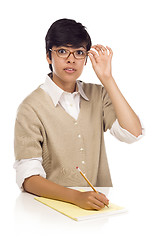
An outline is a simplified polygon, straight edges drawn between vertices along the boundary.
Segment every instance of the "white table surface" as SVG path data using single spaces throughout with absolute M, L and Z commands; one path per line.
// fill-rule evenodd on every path
M 78 222 L 71 219 L 35 200 L 34 199 L 34 195 L 23 192 L 18 194 L 16 198 L 12 196 L 4 204 L 9 206 L 1 211 L 7 213 L 3 219 L 3 227 L 0 234 L 11 235 L 16 239 L 73 239 L 81 237 L 81 239 L 96 239 L 100 236 L 110 239 L 121 239 L 125 240 L 136 239 L 144 239 L 148 236 L 148 239 L 160 239 L 159 228 L 160 224 L 158 212 L 153 203 L 148 204 L 144 197 L 140 199 L 135 200 L 131 194 L 124 194 L 123 189 L 110 189 L 108 195 L 108 188 L 97 188 L 97 190 L 107 194 L 110 201 L 118 205 L 124 206 L 128 209 L 128 213 L 123 213 L 106 217 L 102 219 L 87 220 Z M 91 190 L 90 188 L 86 188 L 86 190 Z

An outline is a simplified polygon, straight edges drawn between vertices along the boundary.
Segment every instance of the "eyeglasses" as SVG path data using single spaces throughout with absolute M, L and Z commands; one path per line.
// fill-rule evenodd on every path
M 48 49 L 53 52 L 54 51 L 56 52 L 57 56 L 63 58 L 67 59 L 72 53 L 74 57 L 79 60 L 79 59 L 83 59 L 88 55 L 87 52 L 87 51 L 79 49 L 80 50 L 76 50 L 72 52 L 66 49 L 62 48 L 56 50 Z

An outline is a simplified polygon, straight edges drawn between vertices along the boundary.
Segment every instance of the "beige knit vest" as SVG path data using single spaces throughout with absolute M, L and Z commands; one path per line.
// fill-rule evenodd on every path
M 80 111 L 77 121 L 73 118 L 59 105 L 55 106 L 47 93 L 39 87 L 24 100 L 19 107 L 15 125 L 15 158 L 18 160 L 39 157 L 43 157 L 43 166 L 47 176 L 47 178 L 56 183 L 65 186 L 89 186 L 76 169 L 77 166 L 83 171 L 94 186 L 112 186 L 109 168 L 105 149 L 104 136 L 104 131 L 111 127 L 116 118 L 112 104 L 104 88 L 100 85 L 85 83 L 83 83 L 83 89 L 89 101 L 86 100 L 81 97 L 80 102 Z

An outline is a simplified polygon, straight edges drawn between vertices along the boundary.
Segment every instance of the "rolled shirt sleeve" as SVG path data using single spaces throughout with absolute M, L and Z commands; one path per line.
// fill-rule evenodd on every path
M 46 174 L 42 165 L 42 157 L 40 157 L 36 158 L 26 159 L 16 160 L 13 166 L 16 171 L 16 182 L 18 186 L 22 191 L 24 190 L 23 187 L 24 180 L 29 177 L 35 175 L 39 175 L 45 178 L 46 178 Z
M 143 124 L 141 120 L 140 121 L 142 128 L 142 134 L 137 137 L 133 135 L 125 129 L 122 128 L 119 124 L 118 120 L 116 119 L 111 128 L 110 131 L 111 134 L 120 141 L 130 144 L 136 142 L 142 138 L 145 134 L 145 129 Z

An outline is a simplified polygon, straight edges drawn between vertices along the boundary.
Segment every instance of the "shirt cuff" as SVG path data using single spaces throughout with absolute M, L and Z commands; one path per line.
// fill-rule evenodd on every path
M 119 124 L 118 120 L 116 118 L 116 120 L 113 124 L 111 130 L 110 128 L 110 133 L 120 141 L 130 144 L 135 142 L 141 139 L 145 134 L 145 129 L 143 124 L 141 120 L 139 118 L 142 128 L 142 134 L 137 137 L 135 136 L 125 129 L 122 128 Z
M 24 180 L 29 177 L 35 175 L 39 175 L 45 178 L 46 178 L 46 174 L 42 165 L 42 163 L 43 161 L 41 157 L 37 158 L 26 159 L 16 160 L 13 166 L 16 171 L 16 182 L 19 187 L 22 191 L 24 191 L 23 186 Z

